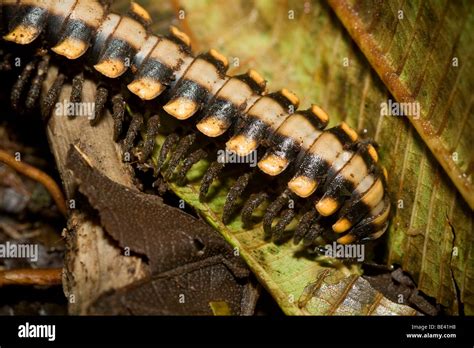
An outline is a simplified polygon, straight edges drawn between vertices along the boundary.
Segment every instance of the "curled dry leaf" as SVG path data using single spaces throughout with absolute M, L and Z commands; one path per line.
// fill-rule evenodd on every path
M 72 146 L 68 154 L 67 165 L 74 173 L 79 183 L 79 189 L 99 213 L 101 223 L 109 235 L 118 242 L 124 253 L 131 252 L 147 256 L 153 277 L 121 289 L 104 294 L 89 310 L 96 314 L 213 314 L 209 303 L 219 301 L 228 303 L 234 314 L 251 314 L 255 305 L 255 296 L 252 296 L 252 286 L 249 280 L 249 272 L 245 264 L 229 245 L 209 226 L 180 210 L 164 204 L 161 198 L 132 190 L 112 181 L 92 166 L 86 155 L 76 146 Z

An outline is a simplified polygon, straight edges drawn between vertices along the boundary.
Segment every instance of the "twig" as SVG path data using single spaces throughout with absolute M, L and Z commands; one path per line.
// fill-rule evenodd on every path
M 54 180 L 47 174 L 39 169 L 25 163 L 18 161 L 12 156 L 4 150 L 0 149 L 0 162 L 4 163 L 20 173 L 32 179 L 41 183 L 48 191 L 52 197 L 56 204 L 60 212 L 65 216 L 67 216 L 67 208 L 66 201 L 61 190 Z
M 53 286 L 62 284 L 62 268 L 53 268 L 49 269 L 20 269 L 8 270 L 0 271 L 0 287 L 7 285 L 25 285 L 29 286 L 34 285 Z

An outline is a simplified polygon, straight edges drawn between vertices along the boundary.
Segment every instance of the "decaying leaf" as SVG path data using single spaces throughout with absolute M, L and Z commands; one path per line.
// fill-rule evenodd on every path
M 104 294 L 89 308 L 90 314 L 123 315 L 222 315 L 220 309 L 224 308 L 228 315 L 252 315 L 255 304 L 252 286 L 246 281 L 236 279 L 219 257 L 212 257 L 205 260 L 196 262 L 156 276 L 151 279 L 136 283 L 117 291 Z
M 409 275 L 403 272 L 401 268 L 398 268 L 391 272 L 385 272 L 377 274 L 364 274 L 364 278 L 376 289 L 380 291 L 391 300 L 395 302 L 400 302 L 408 304 L 413 307 L 418 309 L 422 312 L 429 315 L 435 315 L 439 314 L 439 306 L 432 305 L 433 298 L 429 300 L 416 289 L 416 285 Z
M 92 313 L 115 314 L 123 314 L 129 312 L 135 314 L 212 314 L 210 302 L 223 301 L 229 304 L 234 314 L 251 314 L 255 305 L 255 298 L 251 296 L 251 285 L 249 281 L 249 272 L 244 263 L 232 249 L 211 227 L 180 210 L 164 204 L 160 197 L 137 192 L 114 182 L 94 168 L 79 148 L 72 146 L 68 154 L 67 165 L 74 173 L 79 183 L 79 189 L 99 213 L 101 222 L 107 232 L 116 240 L 126 253 L 131 252 L 141 254 L 148 258 L 153 277 L 115 292 L 106 294 L 97 300 L 91 309 Z M 112 302 L 123 306 L 109 306 Z
M 298 307 L 304 308 L 303 313 L 310 314 L 323 311 L 324 315 L 353 315 L 356 313 L 360 315 L 414 315 L 418 312 L 407 306 L 400 306 L 389 300 L 371 286 L 368 281 L 363 278 L 356 275 L 347 276 L 343 276 L 337 271 L 328 269 L 321 271 L 316 282 L 308 284 L 305 288 L 298 302 Z

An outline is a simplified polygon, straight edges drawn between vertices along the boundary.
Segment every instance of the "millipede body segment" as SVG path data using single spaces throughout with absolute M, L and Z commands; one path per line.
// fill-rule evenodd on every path
M 192 54 L 188 36 L 173 26 L 167 36 L 156 36 L 146 29 L 151 19 L 147 12 L 136 3 L 132 3 L 130 17 L 107 12 L 109 8 L 97 1 L 87 0 L 1 0 L 2 27 L 4 40 L 23 45 L 31 44 L 40 37 L 53 52 L 70 60 L 80 59 L 105 77 L 125 83 L 129 91 L 144 101 L 160 100 L 160 110 L 154 110 L 150 120 L 135 115 L 125 137 L 124 150 L 130 150 L 141 128 L 147 129 L 140 163 L 145 162 L 152 153 L 153 143 L 150 139 L 156 136 L 161 123 L 158 111 L 163 112 L 184 123 L 189 119 L 195 126 L 191 134 L 181 138 L 175 133 L 169 134 L 161 150 L 157 172 L 163 172 L 164 180 L 171 180 L 180 163 L 184 163 L 177 178 L 183 183 L 185 171 L 207 155 L 203 149 L 192 151 L 198 135 L 222 143 L 222 149 L 241 158 L 258 152 L 258 169 L 250 168 L 239 177 L 229 192 L 223 215 L 228 222 L 239 203 L 243 206 L 243 219 L 246 225 L 252 224 L 252 213 L 265 202 L 269 200 L 262 220 L 267 234 L 279 237 L 295 218 L 300 222 L 295 233 L 295 241 L 310 244 L 326 230 L 333 234 L 339 243 L 365 242 L 379 237 L 387 228 L 391 204 L 386 191 L 386 171 L 380 167 L 377 151 L 371 142 L 359 138 L 358 134 L 345 123 L 326 130 L 329 118 L 325 111 L 315 105 L 306 110 L 298 110 L 299 98 L 287 89 L 269 93 L 266 89 L 266 82 L 254 69 L 237 76 L 227 76 L 228 60 L 214 49 L 196 56 Z M 227 164 L 216 160 L 209 167 L 203 178 L 200 198 L 204 200 L 210 185 L 224 171 Z M 123 136 L 124 101 L 121 94 L 112 97 L 116 140 Z M 265 187 L 256 190 L 251 184 L 257 174 L 271 181 L 281 177 L 285 185 L 271 199 Z M 70 101 L 79 102 L 82 86 L 83 74 L 73 76 L 73 94 Z M 31 72 L 27 70 L 14 91 L 15 104 Z M 47 59 L 40 62 L 42 74 L 35 78 L 35 87 L 43 80 Z M 107 91 L 99 88 L 99 108 L 104 108 Z M 58 98 L 54 90 L 48 98 L 46 111 L 51 113 L 51 98 Z M 39 89 L 36 87 L 27 100 L 30 108 Z M 251 195 L 244 204 L 238 200 L 245 192 Z

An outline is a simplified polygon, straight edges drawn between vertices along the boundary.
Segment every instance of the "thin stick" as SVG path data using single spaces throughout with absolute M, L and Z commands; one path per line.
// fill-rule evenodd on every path
M 34 285 L 53 286 L 62 284 L 62 268 L 53 268 L 49 269 L 20 269 L 8 270 L 0 271 L 0 287 L 7 285 L 23 285 L 30 286 Z
M 65 216 L 67 216 L 67 208 L 66 201 L 61 190 L 54 180 L 50 176 L 39 169 L 25 163 L 18 161 L 12 156 L 4 150 L 0 149 L 0 162 L 4 163 L 20 173 L 32 179 L 41 183 L 48 191 L 52 197 L 56 204 L 60 212 Z

